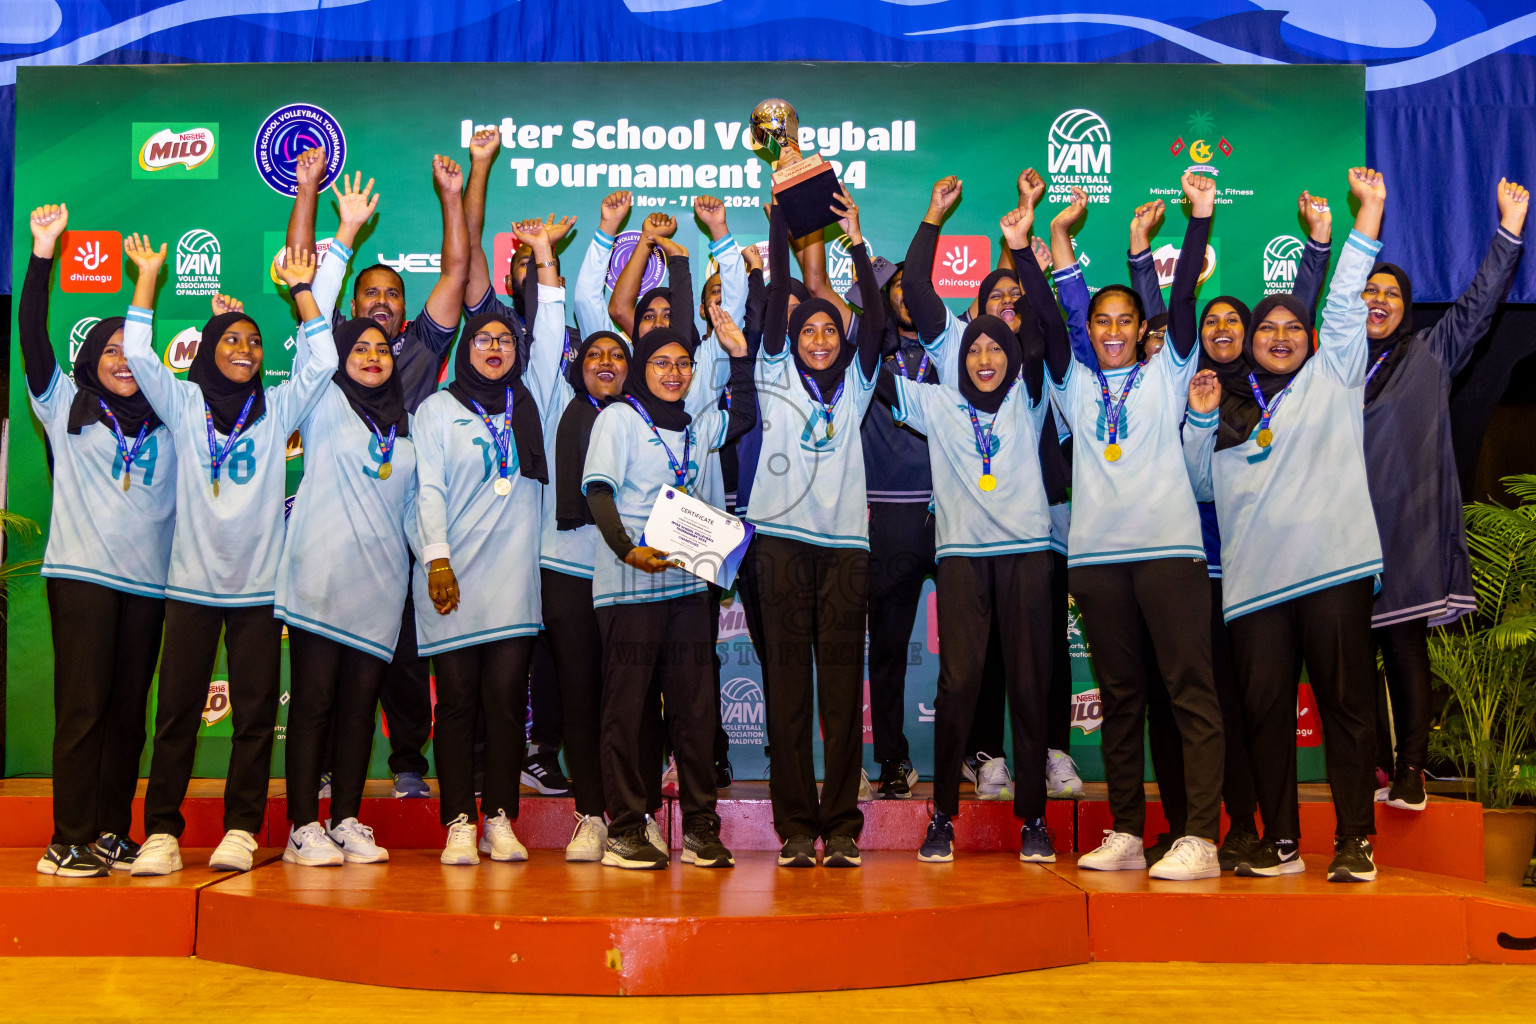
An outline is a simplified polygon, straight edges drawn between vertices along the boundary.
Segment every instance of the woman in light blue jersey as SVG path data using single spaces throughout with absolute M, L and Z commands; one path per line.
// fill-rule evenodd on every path
M 124 358 L 124 317 L 97 320 L 73 360 L 73 377 L 62 370 L 48 335 L 49 281 L 58 240 L 69 220 L 66 205 L 35 208 L 30 217 L 33 246 L 18 309 L 18 332 L 29 400 L 52 450 L 53 501 L 43 565 L 54 642 L 53 837 L 36 868 L 41 874 L 88 878 L 131 868 L 139 847 L 128 836 L 133 795 L 144 738 L 145 705 L 159 648 L 175 508 L 175 453 L 167 431 L 143 394 Z M 142 303 L 153 306 L 152 286 Z
M 1136 294 L 1121 284 L 1101 288 L 1091 300 L 1073 250 L 1071 232 L 1086 211 L 1086 195 L 1074 188 L 1072 202 L 1053 222 L 1051 243 L 1060 300 L 1067 313 L 1073 358 L 1051 357 L 1052 398 L 1074 435 L 1074 498 L 1068 545 L 1069 586 L 1082 612 L 1104 703 L 1104 756 L 1114 823 L 1100 847 L 1079 859 L 1079 867 L 1097 870 L 1139 870 L 1147 867 L 1144 845 L 1143 735 L 1149 672 L 1154 665 L 1168 691 L 1181 734 L 1189 802 L 1187 830 L 1151 868 L 1153 878 L 1190 881 L 1220 874 L 1215 842 L 1219 837 L 1223 744 L 1220 711 L 1211 672 L 1207 578 L 1194 495 L 1184 469 L 1179 431 L 1196 362 L 1195 292 L 1214 205 L 1214 180 L 1188 173 L 1181 179 L 1191 215 L 1177 267 L 1165 350 L 1142 362 L 1136 352 L 1145 332 L 1145 312 Z M 1048 295 L 1033 287 L 1029 297 L 1042 319 L 1056 315 Z
M 543 487 L 548 478 L 542 422 L 551 402 L 557 402 L 564 331 L 564 293 L 555 270 L 545 225 L 536 220 L 514 225 L 518 238 L 533 249 L 538 275 L 535 335 L 527 367 L 517 359 L 515 328 L 502 314 L 486 313 L 469 320 L 456 349 L 454 382 L 422 403 L 410 425 L 417 452 L 417 549 L 420 559 L 413 578 L 420 654 L 434 658 L 438 696 L 434 746 L 441 796 L 441 817 L 449 832 L 441 858 L 444 864 L 477 864 L 481 851 L 500 861 L 525 860 L 528 854 L 511 829 L 519 808 L 519 782 L 524 755 L 529 660 L 541 623 L 538 557 Z M 476 808 L 473 767 L 476 716 L 485 720 L 484 775 L 480 812 Z M 485 813 L 485 833 L 477 848 L 479 812 Z
M 855 867 L 861 863 L 857 842 L 864 820 L 857 804 L 863 745 L 860 737 L 868 563 L 868 523 L 860 424 L 873 394 L 884 333 L 884 303 L 859 226 L 857 207 L 844 191 L 838 213 L 854 260 L 863 311 L 857 346 L 847 339 L 840 310 L 826 299 L 808 298 L 789 315 L 789 234 L 783 214 L 775 205 L 770 215 L 770 288 L 762 346 L 757 357 L 756 384 L 759 395 L 773 394 L 762 414 L 763 430 L 747 517 L 758 530 L 748 557 L 761 609 L 771 765 L 770 791 L 782 866 L 815 867 L 815 839 L 823 839 L 826 867 Z M 824 784 L 819 795 L 812 758 L 813 694 L 817 696 L 825 746 Z
M 622 401 L 614 401 L 595 418 L 582 478 L 589 511 L 610 552 L 598 552 L 592 587 L 603 653 L 602 745 L 603 787 L 611 820 L 603 864 L 630 869 L 659 869 L 668 865 L 668 853 L 652 844 L 646 834 L 648 780 L 644 736 L 652 717 L 645 710 L 653 679 L 660 681 L 678 773 L 683 816 L 683 861 L 705 867 L 732 867 L 734 858 L 719 840 L 712 739 L 718 720 L 713 622 L 717 617 L 715 598 L 703 579 L 672 566 L 664 552 L 644 543 L 644 526 L 662 492 L 674 488 L 695 496 L 707 493 L 707 477 L 716 465 L 706 455 L 744 432 L 756 420 L 756 400 L 746 343 L 739 329 L 717 307 L 712 314 L 720 341 L 730 354 L 731 407 L 728 412 L 709 402 L 695 415 L 685 399 L 697 372 L 683 334 L 667 326 L 650 329 L 636 343 Z
M 293 504 L 278 575 L 275 611 L 288 624 L 291 674 L 286 750 L 290 836 L 283 857 L 290 863 L 317 866 L 386 861 L 389 854 L 373 842 L 372 830 L 358 821 L 384 674 L 395 649 L 409 581 L 408 537 L 414 534 L 416 474 L 403 388 L 396 374 L 389 341 L 372 318 L 355 318 L 336 327 L 333 337 L 340 368 L 300 426 L 306 470 Z M 330 828 L 320 824 L 317 794 L 328 741 L 332 752 Z
M 1204 371 L 1191 383 L 1185 446 L 1196 491 L 1213 494 L 1222 536 L 1223 597 L 1245 709 L 1248 740 L 1265 837 L 1236 868 L 1239 874 L 1266 877 L 1301 871 L 1294 732 L 1296 689 L 1304 666 L 1327 734 L 1326 757 L 1336 816 L 1335 856 L 1329 868 L 1329 881 L 1369 881 L 1377 875 L 1372 855 L 1375 677 L 1370 632 L 1374 578 L 1383 567 L 1364 459 L 1363 395 L 1367 377 L 1366 305 L 1361 295 L 1375 255 L 1386 189 L 1380 173 L 1357 167 L 1348 176 L 1360 209 L 1335 271 L 1314 355 L 1309 307 L 1292 295 L 1267 296 L 1253 311 L 1253 331 L 1245 343 L 1247 395 L 1225 396 L 1214 371 Z
M 135 874 L 162 874 L 182 868 L 178 839 L 185 822 L 180 809 L 190 778 L 221 631 L 230 672 L 224 691 L 234 716 L 234 733 L 225 788 L 225 836 L 208 861 L 217 870 L 249 870 L 266 806 L 272 742 L 280 691 L 281 624 L 273 615 L 274 590 L 284 528 L 287 441 L 338 366 L 328 324 L 321 316 L 309 288 L 317 267 L 312 253 L 287 250 L 278 271 L 296 301 L 307 342 L 288 380 L 269 389 L 262 384 L 262 334 L 251 316 L 235 309 L 208 321 L 185 382 L 176 378 L 151 347 L 151 313 L 145 307 L 164 256 L 136 235 L 124 244 L 140 272 L 125 331 L 125 355 L 148 400 L 170 429 L 177 453 L 177 513 L 168 580 L 164 649 L 159 674 L 154 746 L 145 805 L 146 842 L 133 868 Z

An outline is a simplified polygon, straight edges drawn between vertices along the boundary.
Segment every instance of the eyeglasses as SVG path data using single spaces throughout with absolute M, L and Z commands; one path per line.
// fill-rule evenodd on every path
M 686 359 L 677 361 L 663 359 L 649 361 L 649 365 L 655 369 L 658 374 L 669 374 L 675 370 L 683 375 L 690 375 L 694 372 L 695 362 Z
M 474 348 L 479 351 L 486 351 L 494 347 L 499 349 L 511 347 L 514 342 L 512 334 L 493 335 L 486 333 L 478 333 L 472 336 L 471 341 Z

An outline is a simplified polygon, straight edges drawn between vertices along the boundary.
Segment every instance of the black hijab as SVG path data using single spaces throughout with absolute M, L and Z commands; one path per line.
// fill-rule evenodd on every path
M 1248 378 L 1250 373 L 1268 404 L 1287 387 L 1313 354 L 1311 339 L 1307 340 L 1301 362 L 1296 369 L 1287 373 L 1273 373 L 1262 368 L 1254 356 L 1252 330 L 1245 332 L 1241 375 L 1233 374 L 1235 382 L 1229 391 L 1225 384 L 1221 408 L 1221 423 L 1215 450 L 1238 446 L 1246 441 L 1255 426 L 1262 420 L 1263 412 L 1254 397 Z M 1284 308 L 1293 314 L 1310 332 L 1312 325 L 1311 311 L 1294 294 L 1284 293 L 1266 296 L 1253 311 L 1249 322 L 1256 327 L 1276 308 Z
M 644 409 L 656 428 L 672 431 L 684 431 L 692 421 L 685 407 L 685 400 L 669 401 L 654 394 L 648 386 L 646 365 L 662 347 L 670 343 L 680 344 L 686 351 L 690 348 L 684 334 L 670 327 L 658 327 L 650 330 L 634 344 L 623 393 Z
M 996 414 L 1021 371 L 1024 362 L 1022 345 L 1019 338 L 1006 322 L 995 316 L 983 314 L 971 321 L 965 329 L 959 351 L 958 381 L 961 394 L 975 409 L 991 414 Z M 1007 360 L 1002 383 L 994 391 L 984 392 L 972 380 L 966 365 L 968 351 L 972 344 L 983 335 L 995 341 L 1002 349 Z
M 1211 299 L 1202 310 L 1196 325 L 1201 337 L 1197 367 L 1197 372 L 1208 370 L 1215 372 L 1222 389 L 1217 450 L 1241 444 L 1251 433 L 1261 414 L 1253 400 L 1247 380 L 1251 367 L 1246 355 L 1253 322 L 1252 312 L 1245 303 L 1233 296 L 1223 295 Z M 1229 305 L 1236 313 L 1243 327 L 1243 347 L 1231 361 L 1219 362 L 1208 354 L 1203 341 L 1203 325 L 1213 306 L 1219 303 Z
M 368 329 L 384 334 L 377 322 L 370 318 L 353 318 L 334 328 L 333 337 L 338 355 L 338 368 L 331 378 L 345 396 L 354 411 L 375 429 L 386 434 L 391 425 L 395 425 L 397 438 L 408 436 L 408 418 L 404 403 L 404 394 L 398 371 L 392 373 L 385 383 L 377 387 L 367 387 L 348 375 L 345 364 L 354 346 Z
M 840 311 L 829 300 L 813 297 L 804 300 L 790 313 L 788 323 L 788 341 L 797 370 L 816 382 L 823 402 L 830 403 L 838 385 L 842 381 L 847 369 L 857 354 L 856 348 L 848 341 Z M 812 315 L 818 313 L 828 314 L 839 335 L 839 351 L 832 364 L 825 369 L 815 370 L 804 362 L 798 348 L 798 338 L 801 330 Z
M 216 315 L 209 319 L 203 328 L 200 342 L 188 372 L 188 380 L 198 385 L 210 412 L 216 432 L 229 436 L 248 397 L 254 397 L 242 430 L 258 421 L 264 413 L 263 369 L 258 368 L 251 381 L 241 384 L 230 379 L 219 369 L 215 360 L 215 351 L 221 337 L 233 325 L 242 321 L 250 322 L 259 334 L 259 327 L 251 316 L 241 310 Z
M 1411 280 L 1405 271 L 1393 264 L 1382 262 L 1373 267 L 1369 276 L 1385 273 L 1396 278 L 1402 297 L 1403 313 L 1399 325 L 1392 334 L 1380 340 L 1369 340 L 1368 370 L 1384 354 L 1389 353 L 1367 383 L 1365 389 L 1364 400 L 1367 405 L 1382 391 L 1396 366 L 1407 355 L 1407 344 L 1413 333 L 1413 304 Z
M 811 297 L 807 288 L 801 280 L 791 277 L 789 283 L 789 290 L 791 295 L 802 303 Z
M 633 316 L 633 331 L 638 334 L 643 315 L 657 299 L 664 299 L 670 307 L 675 307 L 671 288 L 666 286 L 659 286 L 649 290 L 642 294 L 636 303 Z M 686 338 L 681 337 L 681 331 L 679 341 L 689 348 Z M 674 308 L 673 313 L 677 312 Z
M 616 341 L 628 352 L 628 346 L 622 337 L 612 331 L 598 331 L 587 337 L 575 351 L 566 370 L 566 377 L 576 395 L 567 405 L 558 424 L 555 446 L 556 480 L 556 530 L 575 530 L 595 522 L 582 491 L 585 462 L 593 426 L 601 409 L 612 402 L 612 398 L 596 399 L 587 391 L 583 370 L 585 356 L 594 344 L 602 340 Z
M 978 309 L 984 312 L 991 292 L 1000 280 L 1009 279 L 1019 284 L 1018 274 L 1013 270 L 1005 267 L 995 269 L 982 279 L 978 292 Z M 1017 305 L 1015 312 L 1019 312 Z M 1023 304 L 1022 298 L 1019 304 Z
M 455 377 L 448 390 L 464 407 L 478 414 L 474 403 L 479 404 L 486 414 L 494 417 L 505 412 L 509 389 L 513 403 L 512 426 L 520 473 L 525 477 L 547 484 L 548 476 L 539 411 L 531 394 L 522 382 L 523 362 L 516 357 L 515 341 L 517 334 L 515 326 L 496 313 L 484 313 L 468 321 L 460 337 L 455 354 Z M 494 380 L 487 378 L 474 367 L 471 358 L 473 336 L 490 323 L 501 324 L 514 337 L 514 346 L 501 348 L 503 356 L 512 356 L 513 364 L 504 376 Z
M 71 406 L 68 423 L 68 433 L 79 434 L 83 426 L 107 419 L 100 408 L 103 401 L 110 409 L 126 439 L 135 438 L 142 426 L 152 432 L 161 422 L 140 389 L 128 397 L 119 396 L 102 387 L 98 373 L 99 360 L 114 333 L 125 326 L 125 317 L 112 317 L 100 321 L 90 329 L 73 363 L 73 374 L 77 390 Z

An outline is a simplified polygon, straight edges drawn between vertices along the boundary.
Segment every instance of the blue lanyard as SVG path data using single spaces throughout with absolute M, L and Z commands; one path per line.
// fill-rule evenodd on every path
M 1290 390 L 1294 382 L 1294 377 L 1272 402 L 1267 403 L 1253 373 L 1249 372 L 1248 379 L 1251 390 L 1262 413 L 1256 440 L 1261 449 L 1269 447 L 1273 440 L 1273 433 L 1269 427 L 1271 419 Z
M 831 440 L 834 432 L 833 421 L 833 410 L 842 395 L 847 379 L 840 380 L 829 404 L 824 400 L 817 384 L 814 379 L 802 371 L 801 375 L 804 383 L 822 409 L 827 422 L 827 432 L 826 439 Z
M 929 354 L 925 351 L 920 361 L 916 377 L 910 377 L 907 372 L 907 367 L 902 353 L 898 350 L 893 355 L 898 368 L 902 375 L 918 381 L 924 381 L 930 363 Z
M 509 473 L 509 457 L 511 445 L 513 414 L 513 391 L 509 386 L 506 390 L 502 430 L 498 432 L 491 417 L 479 403 L 471 399 L 472 406 L 482 419 L 491 435 L 497 450 L 499 461 L 499 480 L 507 480 Z
M 205 400 L 205 419 L 211 466 L 212 491 L 215 498 L 219 496 L 221 466 L 230 452 L 243 428 L 247 416 L 253 404 L 256 393 L 254 389 L 247 399 L 227 438 L 221 451 L 218 446 L 210 408 Z
M 590 394 L 586 394 L 585 396 L 591 405 L 600 412 L 603 410 L 603 405 Z
M 130 470 L 148 434 L 148 422 L 142 424 L 131 450 L 127 446 L 125 436 L 115 416 L 104 400 L 98 397 L 98 404 L 114 430 L 118 450 L 123 459 L 123 488 L 126 492 L 130 487 Z
M 971 403 L 967 402 L 966 406 L 983 462 L 983 472 L 978 481 L 979 488 L 984 491 L 992 491 L 996 486 L 996 479 L 991 473 L 991 457 L 995 450 L 992 432 L 996 422 L 995 413 L 993 419 L 985 428 L 981 425 L 977 411 Z M 1004 396 L 1003 403 L 1005 404 L 1018 378 L 1014 379 Z
M 1370 382 L 1387 358 L 1389 358 L 1393 350 L 1389 348 L 1378 357 L 1367 372 L 1363 383 L 1363 387 L 1368 386 Z M 1365 401 L 1363 398 L 1362 404 L 1364 407 Z
M 1146 365 L 1145 361 L 1138 361 L 1129 374 L 1120 391 L 1117 402 L 1112 402 L 1107 380 L 1101 370 L 1095 369 L 1095 374 L 1100 385 L 1102 402 L 1106 414 L 1108 441 L 1105 451 L 1105 458 L 1109 461 L 1117 461 L 1122 453 L 1117 443 L 1118 427 L 1124 407 L 1133 389 L 1135 381 L 1141 370 Z
M 387 436 L 383 435 L 371 418 L 363 415 L 379 445 L 381 456 L 381 464 L 378 478 L 382 480 L 388 479 L 391 474 L 390 467 L 393 449 L 397 438 L 397 424 L 392 424 Z
M 626 400 L 637 411 L 662 447 L 675 478 L 675 486 L 687 494 L 687 474 L 689 466 L 691 443 L 691 431 L 685 427 L 683 431 L 684 438 L 683 457 L 680 465 L 671 449 L 661 437 L 652 419 L 640 403 L 632 396 L 626 395 Z

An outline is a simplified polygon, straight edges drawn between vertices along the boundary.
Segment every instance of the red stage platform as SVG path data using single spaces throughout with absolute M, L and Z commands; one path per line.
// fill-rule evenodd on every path
M 738 867 L 714 872 L 674 863 L 666 872 L 626 872 L 562 860 L 573 813 L 569 800 L 525 796 L 516 831 L 533 852 L 530 863 L 448 868 L 436 862 L 442 836 L 435 800 L 395 800 L 377 783 L 362 815 L 393 854 L 389 864 L 296 869 L 265 848 L 255 870 L 243 876 L 207 872 L 206 850 L 189 850 L 186 871 L 170 878 L 63 880 L 36 875 L 33 867 L 50 831 L 47 781 L 0 782 L 0 845 L 21 848 L 0 851 L 0 919 L 9 955 L 187 955 L 282 972 L 373 984 L 475 991 L 638 994 L 804 991 L 931 982 L 1102 960 L 1333 963 L 1536 963 L 1536 893 L 1481 884 L 1481 811 L 1476 805 L 1436 797 L 1421 814 L 1377 808 L 1379 881 L 1361 885 L 1328 884 L 1324 878 L 1333 824 L 1325 786 L 1303 787 L 1304 874 L 1266 880 L 1231 877 L 1193 883 L 1154 882 L 1141 872 L 1078 872 L 1071 850 L 1093 848 L 1109 819 L 1102 786 L 1090 786 L 1085 799 L 1048 804 L 1061 862 L 1049 867 L 1019 864 L 1010 802 L 962 801 L 954 865 L 924 865 L 913 856 L 929 812 L 926 784 L 913 800 L 866 802 L 862 870 L 779 870 L 765 784 L 740 782 L 720 801 L 724 837 L 737 853 Z M 197 781 L 188 802 L 188 847 L 211 846 L 220 833 L 220 782 Z M 275 784 L 263 844 L 277 848 L 286 836 L 281 786 Z M 662 823 L 677 846 L 680 824 L 670 799 Z M 1152 789 L 1147 831 L 1150 839 L 1163 819 Z M 322 956 L 294 934 L 324 935 Z M 911 951 L 909 956 L 872 955 L 878 949 Z

